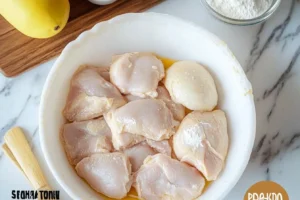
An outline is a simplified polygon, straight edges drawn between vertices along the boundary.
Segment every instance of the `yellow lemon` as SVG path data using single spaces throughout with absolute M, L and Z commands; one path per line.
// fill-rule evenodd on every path
M 69 15 L 70 9 L 69 0 L 0 0 L 0 14 L 11 24 L 17 29 L 24 34 L 31 37 L 36 38 L 48 38 L 57 34 L 63 29 L 67 22 Z

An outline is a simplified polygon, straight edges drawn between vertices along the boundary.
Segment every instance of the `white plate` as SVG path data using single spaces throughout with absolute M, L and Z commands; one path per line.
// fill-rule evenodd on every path
M 249 160 L 255 136 L 256 118 L 251 85 L 247 79 L 240 65 L 225 43 L 209 32 L 188 22 L 168 15 L 153 13 L 144 13 L 142 14 L 126 14 L 98 24 L 90 30 L 83 33 L 74 41 L 68 44 L 55 63 L 48 77 L 42 94 L 40 112 L 40 139 L 43 152 L 48 165 L 55 178 L 73 199 L 84 200 L 101 199 L 87 184 L 78 177 L 68 162 L 59 138 L 60 127 L 64 122 L 62 111 L 65 104 L 71 77 L 78 67 L 83 64 L 89 64 L 99 66 L 108 66 L 112 55 L 121 53 L 139 51 L 154 52 L 162 56 L 179 60 L 194 60 L 206 66 L 215 78 L 219 95 L 219 107 L 227 113 L 230 141 L 229 152 L 224 169 L 219 178 L 210 185 L 200 199 L 205 200 L 223 199 L 240 178 Z

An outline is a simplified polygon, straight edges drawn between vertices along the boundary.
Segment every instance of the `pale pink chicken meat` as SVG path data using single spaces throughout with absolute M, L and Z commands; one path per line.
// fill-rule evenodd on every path
M 152 140 L 159 141 L 163 140 L 168 139 L 175 133 L 176 128 L 179 124 L 178 121 L 174 120 L 173 116 L 171 112 L 167 107 L 165 103 L 161 100 L 153 99 L 143 99 L 130 102 L 123 106 L 106 114 L 105 118 L 108 124 L 112 131 L 113 142 L 115 142 L 115 138 L 119 138 L 119 135 L 123 133 L 129 133 L 139 135 Z
M 78 175 L 84 179 L 94 190 L 111 198 L 121 199 L 125 197 L 130 189 L 132 184 L 131 171 L 131 165 L 127 156 L 122 153 L 118 152 L 112 153 L 105 153 L 95 154 L 89 157 L 85 158 L 77 164 L 76 169 Z
M 68 123 L 63 126 L 62 139 L 67 156 L 69 160 L 72 165 L 76 165 L 80 160 L 93 154 L 93 153 L 108 152 L 113 150 L 111 139 L 111 132 L 104 119 L 97 119 L 88 121 Z
M 158 94 L 157 99 L 159 99 L 163 100 L 166 104 L 166 105 L 170 110 L 172 113 L 175 120 L 180 121 L 184 118 L 185 114 L 185 109 L 183 105 L 173 102 L 170 95 L 167 89 L 163 86 L 158 86 L 157 91 Z
M 171 146 L 169 142 L 169 140 L 156 141 L 148 139 L 146 139 L 147 144 L 155 150 L 156 152 L 161 153 L 166 155 L 171 156 L 172 150 Z
M 126 102 L 118 90 L 114 85 L 107 81 L 107 68 L 89 67 L 81 67 L 75 74 L 72 79 L 66 105 L 64 109 L 63 113 L 66 119 L 70 121 L 80 121 L 92 119 L 98 117 L 102 115 L 111 109 L 119 107 L 125 104 Z
M 184 118 L 185 114 L 185 108 L 183 105 L 179 104 L 178 104 L 173 101 L 172 100 L 168 91 L 164 86 L 158 86 L 156 91 L 158 95 L 157 95 L 156 99 L 159 99 L 165 102 L 167 107 L 169 108 L 172 113 L 175 120 L 180 121 Z M 125 98 L 128 102 L 135 101 L 137 100 L 150 98 L 151 97 L 147 97 L 141 98 L 143 97 L 136 96 L 129 94 L 125 96 Z
M 132 165 L 132 171 L 135 172 L 142 166 L 143 162 L 148 156 L 160 153 L 170 156 L 171 156 L 171 147 L 168 140 L 159 141 L 149 140 L 151 139 L 146 139 L 146 141 L 140 142 L 140 143 L 133 146 L 124 150 L 124 152 L 129 158 Z
M 152 97 L 156 97 L 157 95 L 156 89 L 159 81 L 163 79 L 165 75 L 163 63 L 157 57 L 150 53 L 143 53 L 136 52 L 132 53 L 128 53 L 114 57 L 110 70 L 110 79 L 113 84 L 117 86 L 120 91 L 124 94 L 131 94 L 137 96 L 144 97 L 148 96 Z
M 192 200 L 200 196 L 205 185 L 205 180 L 199 172 L 195 168 L 171 158 L 163 154 L 156 154 L 156 155 L 147 157 L 142 166 L 135 175 L 134 186 L 137 191 L 140 198 L 147 200 Z
M 142 141 L 146 140 L 145 139 L 143 136 L 130 133 L 124 132 L 120 132 L 122 133 L 114 134 L 112 136 L 112 141 L 113 145 L 116 150 L 122 150 L 132 146 L 141 142 Z
M 173 138 L 173 149 L 178 159 L 182 161 L 182 162 L 186 162 L 194 166 L 205 176 L 208 181 L 216 180 L 223 168 L 224 162 L 227 154 L 228 148 L 228 143 L 227 122 L 226 117 L 224 112 L 220 110 L 216 110 L 212 112 L 206 112 L 202 113 L 199 111 L 194 111 L 186 116 L 183 120 L 181 124 Z
M 178 104 L 173 101 L 172 100 L 168 91 L 164 86 L 158 86 L 156 92 L 157 90 L 157 94 L 158 94 L 156 98 L 161 100 L 165 102 L 167 107 L 169 108 L 172 113 L 175 120 L 180 121 L 184 118 L 185 114 L 185 109 L 183 105 L 179 104 Z M 151 97 L 147 97 L 143 98 L 129 94 L 124 97 L 126 98 L 128 102 L 142 99 L 149 98 Z
M 140 135 L 128 133 L 127 132 L 123 132 L 119 134 L 114 134 L 114 137 L 112 138 L 113 146 L 116 150 L 123 150 L 127 148 L 129 148 L 143 141 L 146 141 L 148 144 L 149 145 L 158 152 L 161 153 L 163 153 L 167 155 L 171 155 L 172 149 L 170 144 L 168 140 L 157 141 L 149 139 L 147 139 L 144 137 Z
M 128 102 L 142 99 L 146 99 L 138 96 L 136 96 L 129 94 L 124 96 L 126 97 L 125 98 Z
M 132 165 L 132 172 L 136 172 L 140 167 L 147 156 L 148 157 L 149 155 L 153 155 L 157 153 L 154 149 L 149 146 L 146 142 L 142 142 L 140 143 L 135 145 L 131 147 L 124 150 L 124 154 L 129 157 L 130 162 Z

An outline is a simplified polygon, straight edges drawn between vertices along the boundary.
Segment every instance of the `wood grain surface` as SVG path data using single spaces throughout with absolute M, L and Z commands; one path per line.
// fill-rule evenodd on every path
M 53 37 L 46 39 L 33 39 L 22 34 L 13 27 L 0 15 L 0 72 L 9 77 L 15 76 L 60 54 L 63 48 L 71 41 L 77 38 L 80 33 L 93 27 L 97 23 L 111 18 L 118 15 L 130 12 L 140 12 L 152 7 L 164 0 L 119 0 L 112 4 L 104 6 L 100 6 L 92 4 L 86 0 L 70 0 L 71 9 L 70 14 L 69 21 L 65 28 L 58 34 Z

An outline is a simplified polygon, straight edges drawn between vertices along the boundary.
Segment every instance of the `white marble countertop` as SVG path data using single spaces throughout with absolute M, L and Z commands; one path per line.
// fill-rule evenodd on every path
M 225 24 L 212 17 L 202 6 L 199 0 L 169 0 L 151 9 L 151 11 L 171 14 L 196 23 L 214 33 L 226 42 L 234 53 L 244 68 L 253 86 L 257 113 L 257 135 L 252 157 L 246 170 L 238 183 L 226 198 L 227 200 L 242 199 L 247 189 L 253 184 L 262 180 L 273 180 L 282 185 L 287 191 L 291 200 L 300 199 L 300 190 L 299 186 L 300 174 L 300 110 L 299 106 L 300 98 L 300 2 L 296 0 L 283 0 L 277 12 L 265 23 L 244 27 Z M 66 200 L 70 199 L 55 181 L 45 163 L 40 147 L 38 129 L 38 112 L 41 92 L 46 78 L 53 64 L 54 59 L 16 78 L 6 78 L 0 75 L 0 141 L 3 142 L 3 136 L 8 129 L 17 125 L 22 127 L 26 130 L 34 151 L 38 158 L 53 188 L 61 191 L 61 199 Z M 1 152 L 0 157 L 0 199 L 7 200 L 11 199 L 11 190 L 28 190 L 32 188 L 23 175 Z

